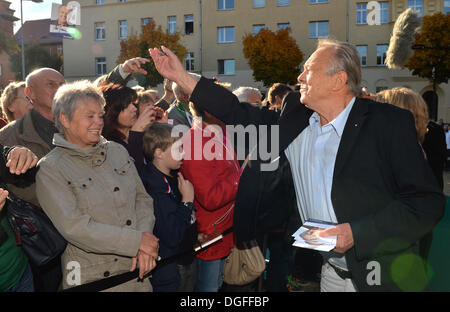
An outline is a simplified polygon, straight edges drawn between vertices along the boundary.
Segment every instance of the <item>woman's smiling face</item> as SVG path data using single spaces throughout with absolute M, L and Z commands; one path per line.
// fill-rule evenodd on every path
M 103 119 L 104 112 L 101 104 L 91 97 L 87 101 L 81 100 L 78 101 L 71 120 L 68 120 L 67 116 L 63 115 L 61 117 L 61 122 L 65 129 L 64 133 L 66 140 L 83 148 L 92 147 L 96 145 L 99 142 L 104 124 Z

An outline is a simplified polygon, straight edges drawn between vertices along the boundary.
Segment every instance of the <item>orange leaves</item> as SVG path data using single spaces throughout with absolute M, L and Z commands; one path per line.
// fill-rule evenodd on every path
M 160 25 L 157 26 L 154 22 L 150 22 L 142 26 L 142 30 L 139 36 L 135 34 L 120 42 L 121 47 L 120 54 L 117 60 L 117 64 L 123 63 L 125 60 L 136 57 L 150 58 L 148 51 L 149 48 L 159 47 L 163 45 L 174 51 L 181 60 L 183 60 L 187 52 L 186 48 L 179 42 L 180 38 L 180 33 L 170 34 L 162 30 Z M 145 77 L 145 87 L 151 86 L 153 87 L 163 82 L 163 78 L 159 74 L 154 66 L 153 62 L 150 62 L 143 65 L 143 67 L 148 73 Z
M 450 76 L 450 50 L 442 49 L 437 49 L 426 48 L 422 49 L 415 49 L 413 57 L 411 57 L 406 65 L 409 69 L 413 71 L 413 74 L 431 81 L 435 79 L 437 83 L 447 83 Z M 441 13 L 437 13 L 430 16 L 424 16 L 422 26 L 419 31 L 415 35 L 415 46 L 420 45 L 438 47 L 450 47 L 450 15 L 444 15 Z M 432 74 L 434 70 L 435 75 Z
M 267 29 L 261 29 L 257 35 L 247 34 L 243 39 L 243 47 L 244 56 L 248 61 L 249 65 L 253 71 L 253 76 L 256 81 L 263 81 L 265 86 L 269 86 L 275 82 L 279 82 L 289 84 L 295 84 L 298 75 L 300 71 L 299 66 L 303 60 L 303 54 L 297 46 L 296 41 L 289 35 L 290 29 L 283 29 L 279 30 L 275 33 Z

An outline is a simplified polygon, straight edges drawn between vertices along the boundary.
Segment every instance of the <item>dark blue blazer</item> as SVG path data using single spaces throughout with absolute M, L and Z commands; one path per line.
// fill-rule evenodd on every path
M 421 290 L 425 289 L 428 281 L 423 263 L 419 257 L 419 241 L 425 234 L 429 233 L 443 215 L 445 204 L 445 198 L 426 160 L 418 141 L 413 117 L 410 112 L 388 104 L 375 102 L 367 99 L 357 98 L 346 123 L 336 158 L 331 195 L 333 206 L 339 223 L 350 223 L 354 238 L 354 246 L 345 253 L 348 266 L 353 275 L 353 279 L 359 291 L 380 291 Z M 313 112 L 299 102 L 299 94 L 294 92 L 285 97 L 281 114 L 265 109 L 254 108 L 245 103 L 239 103 L 236 97 L 226 89 L 216 85 L 210 80 L 202 77 L 191 95 L 191 101 L 201 109 L 206 110 L 227 124 L 279 125 L 279 140 L 280 162 L 277 172 L 293 190 L 292 177 L 284 152 L 289 145 L 309 124 L 309 118 Z M 246 192 L 260 192 L 266 187 L 247 186 Z M 380 267 L 380 282 L 374 277 L 374 266 Z M 281 209 L 274 201 L 273 209 Z M 250 211 L 257 213 L 258 207 Z M 260 173 L 260 177 L 264 177 L 264 173 Z

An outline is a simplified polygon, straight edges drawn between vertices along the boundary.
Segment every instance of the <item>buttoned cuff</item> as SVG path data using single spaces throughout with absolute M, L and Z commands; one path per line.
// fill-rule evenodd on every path
M 119 67 L 119 73 L 124 80 L 131 74 L 129 73 L 124 72 L 123 68 L 123 64 L 120 64 Z

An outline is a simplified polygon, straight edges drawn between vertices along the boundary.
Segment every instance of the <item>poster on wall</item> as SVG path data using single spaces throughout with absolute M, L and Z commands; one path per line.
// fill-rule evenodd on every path
M 79 35 L 79 31 L 75 28 L 80 25 L 80 4 L 76 1 L 71 1 L 66 4 L 62 4 L 52 3 L 52 7 L 50 29 L 50 34 L 57 36 L 61 36 L 68 39 L 76 39 Z

